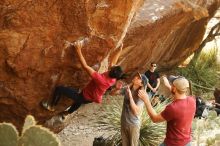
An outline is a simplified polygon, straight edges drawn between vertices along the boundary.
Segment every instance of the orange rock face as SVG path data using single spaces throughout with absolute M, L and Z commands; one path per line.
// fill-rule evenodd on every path
M 53 90 L 54 86 L 60 84 L 80 88 L 86 85 L 89 79 L 87 74 L 82 69 L 73 49 L 64 47 L 64 41 L 72 42 L 82 37 L 87 38 L 89 40 L 83 49 L 83 53 L 89 65 L 99 70 L 102 66 L 103 60 L 108 60 L 114 52 L 115 48 L 124 42 L 124 49 L 120 59 L 120 63 L 126 71 L 134 71 L 138 69 L 143 72 L 151 61 L 157 62 L 161 68 L 171 68 L 181 62 L 197 48 L 203 37 L 208 20 L 213 16 L 219 5 L 219 0 L 198 0 L 194 2 L 174 0 L 161 1 L 157 0 L 84 0 L 73 1 L 69 0 L 64 1 L 54 0 L 40 0 L 36 1 L 30 0 L 26 1 L 20 0 L 4 0 L 0 2 L 0 112 L 0 122 L 4 121 L 13 122 L 19 129 L 23 123 L 23 120 L 27 114 L 32 114 L 41 123 L 58 113 L 72 103 L 68 101 L 62 103 L 57 107 L 58 111 L 54 113 L 50 113 L 41 108 L 40 103 L 42 99 L 46 99 L 50 97 Z

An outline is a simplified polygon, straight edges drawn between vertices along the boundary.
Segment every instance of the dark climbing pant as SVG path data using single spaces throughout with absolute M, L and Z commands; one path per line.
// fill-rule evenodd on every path
M 62 86 L 57 86 L 55 89 L 51 103 L 51 105 L 52 107 L 57 105 L 60 100 L 61 97 L 64 96 L 70 98 L 74 101 L 73 105 L 69 108 L 67 112 L 70 113 L 72 113 L 78 109 L 82 104 L 86 104 L 91 103 L 91 101 L 87 101 L 85 100 L 83 95 L 81 91 L 81 93 L 76 89 L 71 88 Z

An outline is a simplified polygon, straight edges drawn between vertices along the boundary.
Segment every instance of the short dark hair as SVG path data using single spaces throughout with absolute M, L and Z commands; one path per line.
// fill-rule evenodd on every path
M 153 62 L 151 63 L 151 67 L 157 67 L 157 64 Z
M 122 68 L 119 66 L 115 66 L 111 67 L 111 68 L 109 72 L 109 77 L 112 78 L 120 79 L 122 77 L 123 73 Z

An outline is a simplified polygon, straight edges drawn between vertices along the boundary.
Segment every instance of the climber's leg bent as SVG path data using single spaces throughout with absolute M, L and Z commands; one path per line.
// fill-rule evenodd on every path
M 92 102 L 90 101 L 88 101 L 84 100 L 84 98 L 81 92 L 80 94 L 78 95 L 82 97 L 78 98 L 82 100 L 78 100 L 78 101 L 73 103 L 71 107 L 67 110 L 60 113 L 59 115 L 61 116 L 61 120 L 64 121 L 67 115 L 71 114 L 72 113 L 78 109 L 82 104 L 87 104 Z
M 79 100 L 74 100 L 74 102 L 71 107 L 66 111 L 70 114 L 77 110 L 82 104 L 87 104 L 92 102 L 90 101 L 86 101 L 84 98 L 82 93 L 80 93 L 78 99 Z
M 77 110 L 82 104 L 83 103 L 77 102 L 73 103 L 73 105 L 66 111 L 70 114 Z
M 67 115 L 72 113 L 78 109 L 82 104 L 87 104 L 92 102 L 90 101 L 86 101 L 84 98 L 82 92 L 81 94 L 80 92 L 79 97 L 78 99 L 80 100 L 74 101 L 74 102 L 70 108 L 66 111 L 61 112 L 60 115 L 62 117 L 63 121 Z
M 75 100 L 73 101 L 78 100 L 79 93 L 78 90 L 73 88 L 61 86 L 57 86 L 55 89 L 51 103 L 51 106 L 56 106 L 60 100 L 61 96 L 64 96 L 72 99 Z
M 61 97 L 64 96 L 65 96 L 72 99 L 73 100 L 75 101 L 73 102 L 79 102 L 83 99 L 79 99 L 81 98 L 80 94 L 77 89 L 75 89 L 67 87 L 61 86 L 57 86 L 54 91 L 52 100 L 50 104 L 46 103 L 46 102 L 42 104 L 43 106 L 44 107 L 49 110 L 52 111 L 54 111 L 54 106 L 56 106 L 60 100 Z

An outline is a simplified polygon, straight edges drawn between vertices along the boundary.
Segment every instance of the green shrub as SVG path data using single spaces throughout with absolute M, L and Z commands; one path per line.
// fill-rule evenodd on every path
M 213 89 L 218 83 L 217 82 L 219 79 L 218 72 L 220 69 L 219 65 L 217 63 L 217 48 L 213 48 L 208 52 L 202 52 L 196 63 L 193 64 L 193 63 L 184 68 L 177 68 L 176 71 L 178 75 L 180 75 L 184 76 L 188 79 L 192 81 L 193 85 L 193 91 L 200 94 L 206 93 L 210 91 L 213 92 L 209 89 Z

